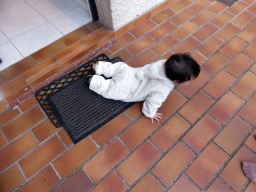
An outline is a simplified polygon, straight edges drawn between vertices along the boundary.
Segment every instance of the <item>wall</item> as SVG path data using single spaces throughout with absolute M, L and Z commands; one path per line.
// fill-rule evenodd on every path
M 165 1 L 166 0 L 95 0 L 98 12 L 99 17 L 99 21 L 104 25 L 110 29 L 115 30 L 116 30 L 126 24 L 133 20 L 140 15 L 149 10 L 155 6 Z

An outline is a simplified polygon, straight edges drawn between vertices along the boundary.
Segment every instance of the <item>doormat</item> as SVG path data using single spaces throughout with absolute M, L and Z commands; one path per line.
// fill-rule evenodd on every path
M 216 0 L 230 7 L 236 2 L 239 0 Z
M 122 61 L 120 57 L 117 57 L 113 59 L 109 59 L 106 55 L 102 54 L 71 72 L 36 92 L 36 97 L 40 105 L 56 127 L 60 127 L 63 126 L 73 142 L 75 144 L 111 120 L 134 104 L 125 102 L 106 99 L 89 89 L 88 85 L 85 84 L 84 80 L 87 75 L 95 73 L 91 69 L 92 64 L 93 64 L 100 60 L 111 62 L 113 63 Z

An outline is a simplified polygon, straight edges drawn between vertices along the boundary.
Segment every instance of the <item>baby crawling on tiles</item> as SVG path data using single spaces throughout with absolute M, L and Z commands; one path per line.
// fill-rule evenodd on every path
M 153 120 L 160 121 L 162 114 L 157 112 L 158 109 L 166 99 L 170 93 L 174 88 L 175 85 L 180 84 L 186 84 L 198 77 L 200 70 L 199 64 L 188 54 L 183 54 L 181 53 L 172 55 L 168 60 L 160 60 L 156 62 L 153 62 L 142 67 L 136 68 L 131 67 L 123 62 L 118 62 L 113 64 L 109 62 L 100 61 L 92 65 L 93 70 L 95 71 L 95 75 L 90 75 L 85 78 L 85 82 L 89 84 L 89 89 L 108 99 L 120 100 L 124 102 L 131 102 L 144 101 L 143 104 L 142 111 L 145 116 L 150 118 L 153 124 Z M 107 79 L 100 75 L 104 75 Z

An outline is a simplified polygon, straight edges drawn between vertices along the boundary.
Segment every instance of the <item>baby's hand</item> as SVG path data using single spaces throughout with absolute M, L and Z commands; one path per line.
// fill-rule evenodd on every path
M 152 124 L 154 119 L 158 121 L 159 123 L 159 121 L 162 117 L 161 118 L 162 114 L 160 113 L 156 113 L 154 117 L 152 118 L 151 119 Z

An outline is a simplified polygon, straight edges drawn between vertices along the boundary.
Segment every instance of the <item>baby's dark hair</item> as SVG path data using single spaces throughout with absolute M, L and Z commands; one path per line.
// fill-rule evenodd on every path
M 168 78 L 179 83 L 183 83 L 183 82 L 191 80 L 191 78 L 197 78 L 200 72 L 200 67 L 198 63 L 188 54 L 182 53 L 179 54 L 175 54 L 170 57 L 165 63 L 165 71 L 167 78 Z

